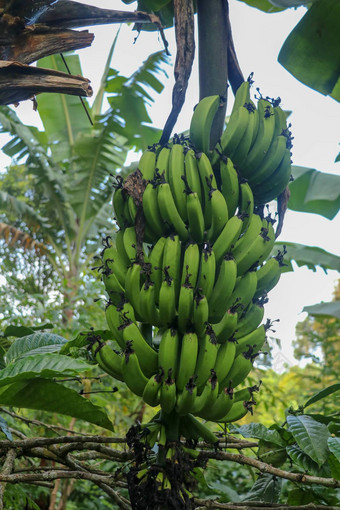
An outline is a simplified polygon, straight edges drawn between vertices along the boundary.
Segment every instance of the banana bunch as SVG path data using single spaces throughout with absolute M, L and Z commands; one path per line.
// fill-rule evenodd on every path
M 270 320 L 263 322 L 267 294 L 278 282 L 282 271 L 284 251 L 270 257 L 275 240 L 274 219 L 259 215 L 256 205 L 262 192 L 255 193 L 256 175 L 255 170 L 245 179 L 240 169 L 262 167 L 263 153 L 270 150 L 273 137 L 288 140 L 287 134 L 283 134 L 285 122 L 277 125 L 278 108 L 260 99 L 257 110 L 248 97 L 250 84 L 246 82 L 238 93 L 229 125 L 221 140 L 223 156 L 211 162 L 208 155 L 211 125 L 220 104 L 220 96 L 212 96 L 201 101 L 195 109 L 190 129 L 190 139 L 177 136 L 166 146 L 153 145 L 143 153 L 136 171 L 124 179 L 118 179 L 113 198 L 114 213 L 119 230 L 115 233 L 113 241 L 108 237 L 104 239 L 99 268 L 108 298 L 105 312 L 107 323 L 119 349 L 98 341 L 91 345 L 92 354 L 100 367 L 113 377 L 123 382 L 149 405 L 161 410 L 152 421 L 147 440 L 149 447 L 169 441 L 169 420 L 177 423 L 177 433 L 195 442 L 200 437 L 209 442 L 217 442 L 216 438 L 201 420 L 228 423 L 238 420 L 250 411 L 255 403 L 252 389 L 241 387 L 266 341 L 266 333 L 271 326 Z M 247 122 L 247 141 L 232 132 L 245 118 Z M 273 124 L 269 141 L 268 127 L 263 124 L 269 120 Z
M 259 98 L 256 107 L 250 96 L 250 88 L 252 81 L 250 76 L 247 81 L 243 82 L 237 91 L 229 121 L 216 148 L 216 152 L 212 159 L 214 167 L 219 164 L 220 159 L 230 158 L 235 166 L 240 176 L 247 180 L 253 192 L 255 204 L 264 204 L 278 197 L 287 186 L 291 178 L 291 151 L 293 138 L 290 131 L 291 126 L 287 124 L 285 112 L 279 107 L 280 99 Z M 212 107 L 208 108 L 209 98 L 206 98 L 206 111 L 193 113 L 199 117 L 195 123 L 192 119 L 192 128 L 199 124 L 199 118 L 207 119 L 205 125 L 209 125 Z M 194 141 L 203 135 L 203 129 L 198 128 L 189 133 Z M 210 97 L 211 104 L 214 96 Z

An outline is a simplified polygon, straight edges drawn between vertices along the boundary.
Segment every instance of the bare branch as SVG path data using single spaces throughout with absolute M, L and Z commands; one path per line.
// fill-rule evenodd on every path
M 0 474 L 5 476 L 11 473 L 13 469 L 15 460 L 17 453 L 15 449 L 10 449 L 7 453 L 5 461 L 3 467 Z M 0 483 L 0 510 L 3 510 L 3 496 L 5 491 L 6 483 Z
M 262 473 L 269 473 L 282 478 L 299 483 L 306 484 L 317 484 L 333 488 L 340 488 L 340 481 L 338 481 L 333 478 L 329 478 L 313 476 L 300 473 L 294 473 L 282 470 L 283 469 L 276 468 L 268 464 L 253 458 L 251 458 L 241 454 L 235 454 L 224 452 L 216 452 L 200 451 L 199 458 L 221 460 L 227 460 L 238 463 L 238 464 L 251 466 L 257 469 Z

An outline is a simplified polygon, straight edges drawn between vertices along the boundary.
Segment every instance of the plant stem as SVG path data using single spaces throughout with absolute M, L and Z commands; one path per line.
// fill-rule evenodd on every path
M 199 46 L 198 50 L 199 60 L 199 76 L 200 98 L 201 99 L 207 96 L 218 94 L 225 99 L 225 103 L 224 108 L 219 109 L 214 120 L 211 135 L 211 147 L 215 146 L 221 136 L 223 129 L 227 103 L 228 63 L 229 28 L 228 19 L 228 4 L 227 0 L 197 0 L 198 36 Z

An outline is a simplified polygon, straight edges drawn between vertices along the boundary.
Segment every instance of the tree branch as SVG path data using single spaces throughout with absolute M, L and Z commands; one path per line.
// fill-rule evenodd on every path
M 184 104 L 188 83 L 191 72 L 195 54 L 194 27 L 194 12 L 192 0 L 174 0 L 175 29 L 177 50 L 174 74 L 175 76 L 175 84 L 173 88 L 172 99 L 172 108 L 164 127 L 160 142 L 161 145 L 165 145 L 168 141 L 179 114 Z
M 227 460 L 238 463 L 238 464 L 251 466 L 257 469 L 262 473 L 267 473 L 295 482 L 305 484 L 317 484 L 333 488 L 340 488 L 340 482 L 333 478 L 318 477 L 301 473 L 294 473 L 282 470 L 283 469 L 276 468 L 268 464 L 253 458 L 251 458 L 241 454 L 235 454 L 224 452 L 216 452 L 200 451 L 199 458 L 204 459 Z
M 14 464 L 17 453 L 15 449 L 10 449 L 7 453 L 6 457 L 0 476 L 5 476 L 11 473 L 13 469 Z M 0 483 L 0 510 L 3 510 L 3 496 L 5 491 L 6 483 Z
M 92 89 L 89 84 L 89 80 L 80 76 L 69 75 L 58 71 L 47 69 L 31 67 L 15 62 L 0 61 L 0 105 L 15 103 L 31 98 L 38 93 L 47 92 L 56 92 L 88 97 L 92 96 Z

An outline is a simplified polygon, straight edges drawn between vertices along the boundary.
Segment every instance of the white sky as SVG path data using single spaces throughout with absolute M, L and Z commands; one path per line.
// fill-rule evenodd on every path
M 340 164 L 333 163 L 339 151 L 340 105 L 332 99 L 325 97 L 302 84 L 289 74 L 277 61 L 279 51 L 287 35 L 301 18 L 305 11 L 303 7 L 296 10 L 292 9 L 276 14 L 265 14 L 236 0 L 230 0 L 230 15 L 236 52 L 245 77 L 254 72 L 255 86 L 260 88 L 263 94 L 282 99 L 281 107 L 293 111 L 290 118 L 294 137 L 293 158 L 294 164 L 313 168 L 325 172 L 339 174 Z M 278 285 L 270 294 L 270 300 L 265 309 L 265 317 L 280 318 L 280 323 L 276 324 L 275 336 L 281 339 L 284 358 L 290 363 L 294 364 L 291 343 L 295 336 L 295 325 L 307 315 L 301 312 L 304 306 L 331 300 L 335 282 L 339 275 L 334 270 L 326 276 L 320 268 L 314 273 L 304 268 L 299 268 L 294 273 L 284 274 Z M 340 255 L 340 214 L 332 222 L 317 215 L 288 212 L 280 240 L 296 242 L 319 247 Z M 149 54 L 162 48 L 162 42 L 156 33 L 143 32 L 134 45 L 135 32 L 125 25 L 121 31 L 111 65 L 126 76 L 133 73 Z M 108 52 L 118 28 L 116 25 L 88 28 L 96 35 L 91 48 L 79 50 L 84 76 L 88 77 L 96 94 Z M 163 126 L 170 110 L 173 79 L 173 68 L 168 66 L 167 71 L 169 76 L 165 90 L 150 109 L 150 114 L 156 127 Z M 179 132 L 188 128 L 194 105 L 198 102 L 197 62 L 195 64 L 187 93 L 187 99 L 174 131 Z M 82 0 L 83 3 L 100 7 L 124 10 L 134 10 L 137 4 L 126 5 L 119 0 Z M 25 123 L 39 125 L 38 115 L 33 111 L 31 102 L 23 102 L 16 111 Z M 173 30 L 165 30 L 173 62 L 176 54 Z M 228 108 L 232 107 L 232 92 Z M 3 157 L 0 164 L 5 164 Z

